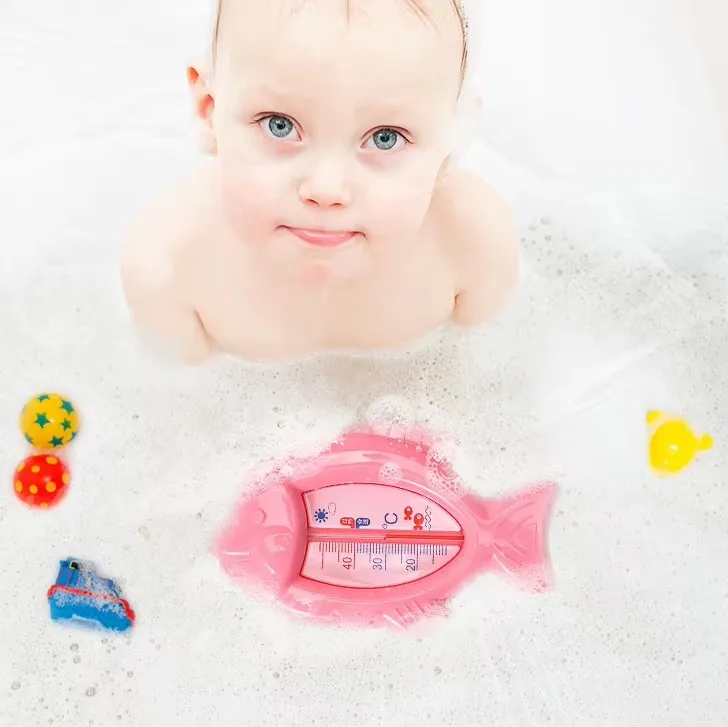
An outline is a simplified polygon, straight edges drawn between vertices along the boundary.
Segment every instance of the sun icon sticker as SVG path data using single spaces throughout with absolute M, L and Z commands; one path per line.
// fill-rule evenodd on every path
M 323 523 L 327 521 L 329 516 L 328 511 L 323 509 L 317 509 L 314 513 L 315 520 L 319 523 Z

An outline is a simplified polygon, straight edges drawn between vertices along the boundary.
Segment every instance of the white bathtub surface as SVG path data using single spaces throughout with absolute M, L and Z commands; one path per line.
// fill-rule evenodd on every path
M 485 123 L 468 160 L 503 191 L 518 212 L 525 266 L 519 296 L 495 327 L 463 340 L 447 332 L 410 351 L 378 358 L 332 356 L 274 369 L 225 359 L 193 372 L 151 361 L 136 351 L 114 269 L 124 227 L 140 202 L 195 161 L 184 84 L 184 55 L 200 38 L 204 9 L 170 0 L 124 3 L 5 0 L 0 7 L 0 186 L 2 193 L 0 298 L 0 495 L 0 725 L 179 727 L 431 725 L 690 727 L 727 724 L 728 594 L 728 180 L 720 87 L 722 55 L 712 33 L 708 3 L 695 15 L 679 0 L 570 0 L 487 2 L 483 39 Z M 453 601 L 452 617 L 407 635 L 334 631 L 304 626 L 254 601 L 222 575 L 208 548 L 240 493 L 245 471 L 263 457 L 322 445 L 383 398 L 393 396 L 414 415 L 462 438 L 461 469 L 474 490 L 494 497 L 535 479 L 556 478 L 562 487 L 550 534 L 557 588 L 548 596 L 528 597 L 494 575 L 480 577 Z M 26 397 L 47 389 L 67 392 L 83 414 L 83 432 L 69 455 L 75 479 L 64 507 L 44 513 L 26 510 L 12 497 L 11 468 L 27 453 L 15 422 Z M 70 555 L 96 562 L 107 575 L 120 579 L 139 619 L 130 639 L 65 629 L 50 623 L 46 595 L 60 559 Z M 659 481 L 647 471 L 645 416 L 652 408 L 672 409 L 715 438 L 717 447 L 679 478 Z

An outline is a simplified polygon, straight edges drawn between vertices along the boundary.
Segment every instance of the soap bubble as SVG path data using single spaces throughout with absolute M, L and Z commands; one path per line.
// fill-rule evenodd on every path
M 396 396 L 389 396 L 378 399 L 369 406 L 366 413 L 366 421 L 370 429 L 377 434 L 393 437 L 404 436 L 413 421 L 412 407 L 406 399 Z
M 301 479 L 315 475 L 320 469 L 320 464 L 317 457 L 295 457 L 291 456 L 284 458 L 271 458 L 260 462 L 250 469 L 245 478 L 252 493 L 256 493 L 292 480 Z
M 446 495 L 461 495 L 463 491 L 462 483 L 458 471 L 458 465 L 461 458 L 461 451 L 459 446 L 454 440 L 446 439 L 436 443 L 428 451 L 426 461 L 428 483 L 432 489 Z
M 389 462 L 382 465 L 379 471 L 379 481 L 383 484 L 395 484 L 401 481 L 403 477 L 402 469 L 395 463 Z

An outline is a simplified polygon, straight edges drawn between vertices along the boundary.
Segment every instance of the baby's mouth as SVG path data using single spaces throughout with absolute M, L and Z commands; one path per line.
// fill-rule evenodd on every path
M 283 228 L 307 244 L 317 247 L 338 247 L 348 242 L 360 233 L 353 231 L 329 231 L 282 226 Z

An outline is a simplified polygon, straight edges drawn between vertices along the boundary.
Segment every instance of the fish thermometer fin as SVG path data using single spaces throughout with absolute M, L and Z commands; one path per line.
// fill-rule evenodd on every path
M 559 488 L 553 483 L 542 483 L 514 496 L 500 501 L 485 501 L 479 498 L 477 503 L 471 503 L 480 524 L 479 545 L 476 561 L 478 567 L 490 570 L 499 570 L 513 576 L 525 590 L 537 592 L 549 590 L 553 579 L 548 550 L 548 532 L 552 509 Z

